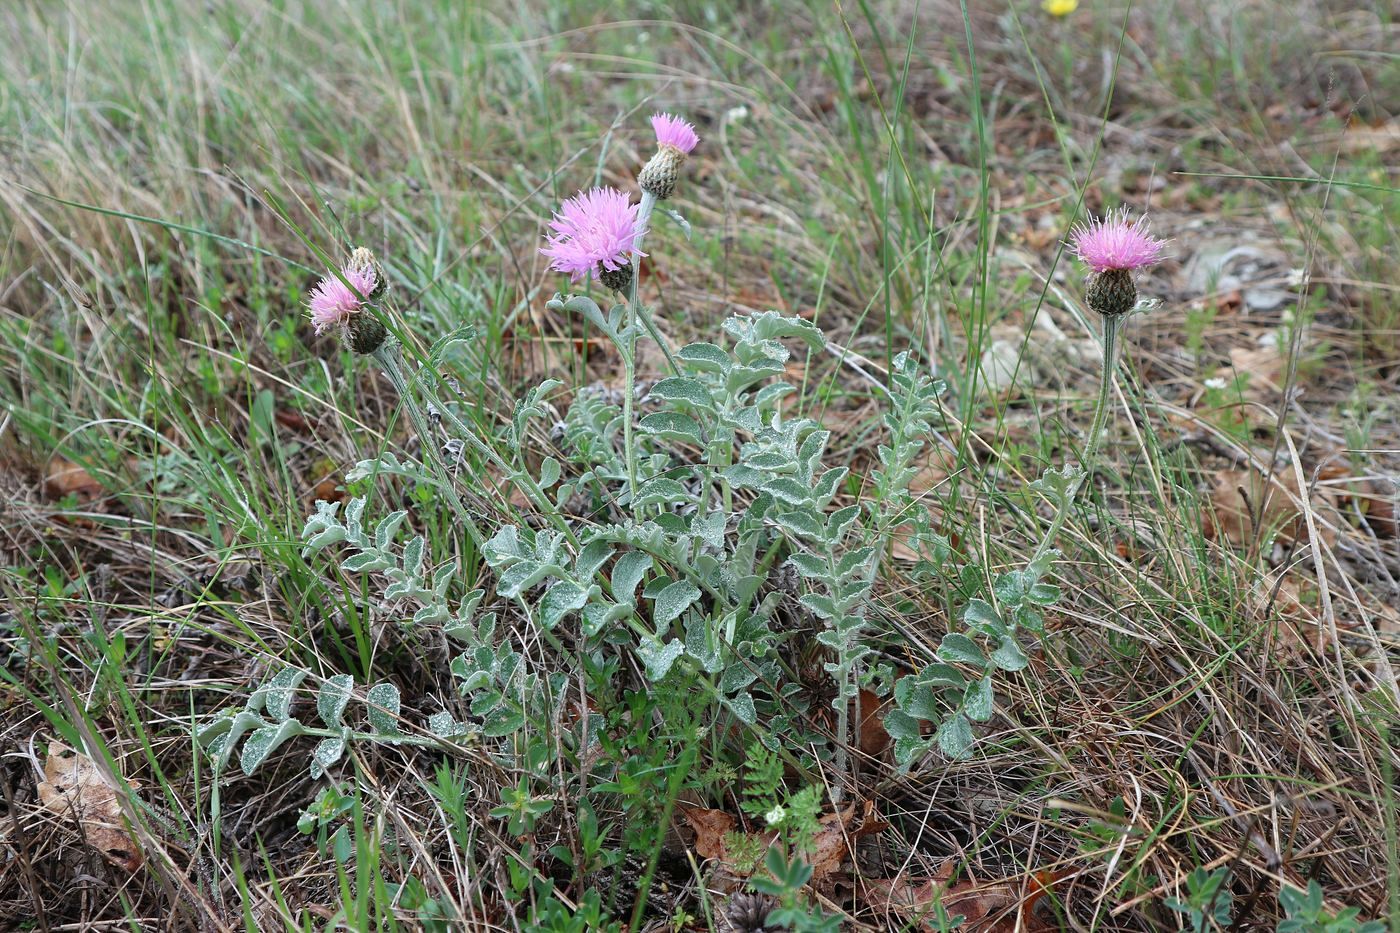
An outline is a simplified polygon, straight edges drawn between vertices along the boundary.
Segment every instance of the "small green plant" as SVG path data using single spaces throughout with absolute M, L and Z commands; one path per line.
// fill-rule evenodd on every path
M 1202 867 L 1196 867 L 1186 879 L 1186 899 L 1168 898 L 1163 903 L 1171 910 L 1185 915 L 1193 933 L 1203 933 L 1214 926 L 1223 929 L 1231 923 L 1233 896 L 1228 886 L 1230 874 L 1228 868 L 1222 867 L 1209 871 Z
M 304 835 L 315 835 L 316 849 L 319 855 L 324 856 L 330 851 L 338 863 L 345 864 L 353 856 L 353 838 L 346 817 L 355 808 L 355 798 L 337 786 L 327 786 L 320 790 L 314 802 L 298 817 L 297 830 Z M 330 827 L 340 824 L 332 834 Z
M 1286 918 L 1278 923 L 1277 933 L 1384 933 L 1386 925 L 1380 920 L 1359 922 L 1360 908 L 1347 906 L 1334 915 L 1325 908 L 1322 886 L 1315 880 L 1310 880 L 1306 892 L 1287 884 L 1281 888 L 1278 899 L 1286 914 Z

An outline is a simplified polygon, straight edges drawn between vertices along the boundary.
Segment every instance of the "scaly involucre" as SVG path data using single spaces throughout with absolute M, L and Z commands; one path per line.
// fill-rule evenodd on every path
M 316 334 L 321 335 L 339 326 L 348 326 L 353 317 L 364 309 L 368 297 L 375 291 L 377 280 L 374 269 L 369 267 L 357 267 L 347 264 L 341 271 L 344 281 L 334 275 L 325 276 L 313 290 L 308 303 L 311 321 Z M 346 281 L 353 289 L 346 286 Z
M 1071 232 L 1072 245 L 1079 259 L 1098 274 L 1113 270 L 1133 271 L 1160 262 L 1165 241 L 1151 236 L 1147 231 L 1147 220 L 1145 215 L 1130 222 L 1128 209 L 1123 208 L 1100 219 L 1090 218 L 1086 224 L 1076 225 Z
M 656 134 L 658 146 L 669 146 L 679 150 L 686 155 L 690 154 L 699 142 L 699 138 L 692 124 L 674 115 L 661 113 L 655 113 L 650 120 Z
M 566 200 L 549 225 L 554 234 L 547 237 L 547 245 L 539 251 L 551 260 L 550 267 L 556 271 L 569 274 L 574 283 L 588 275 L 621 269 L 630 264 L 637 233 L 638 205 L 630 203 L 628 195 L 616 189 L 597 187 Z

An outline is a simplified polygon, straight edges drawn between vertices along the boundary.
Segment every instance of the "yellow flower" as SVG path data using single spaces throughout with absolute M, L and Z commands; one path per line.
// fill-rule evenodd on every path
M 1078 6 L 1078 0 L 1043 0 L 1042 7 L 1046 12 L 1053 16 L 1059 17 L 1063 17 L 1068 15 L 1076 10 Z

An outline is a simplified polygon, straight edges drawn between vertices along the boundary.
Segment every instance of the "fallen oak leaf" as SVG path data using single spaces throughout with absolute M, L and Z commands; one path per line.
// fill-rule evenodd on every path
M 143 856 L 124 826 L 121 808 L 116 790 L 109 785 L 102 773 L 91 759 L 58 741 L 51 743 L 44 769 L 46 780 L 38 786 L 38 794 L 44 808 L 77 824 L 87 844 L 114 865 L 133 873 L 143 863 Z M 129 789 L 134 790 L 136 786 L 128 783 Z
M 59 455 L 54 455 L 49 464 L 43 480 L 43 490 L 48 499 L 55 501 L 72 494 L 81 503 L 90 503 L 102 496 L 104 491 L 102 485 L 82 466 Z
M 1011 882 L 980 884 L 968 879 L 949 884 L 952 868 L 952 861 L 945 863 L 936 876 L 919 883 L 896 879 L 865 880 L 862 895 L 869 906 L 880 906 L 919 921 L 929 930 L 940 930 L 937 908 L 940 903 L 947 917 L 960 916 L 964 918 L 958 929 L 971 933 L 1011 933 L 1052 929 L 1033 914 L 1036 904 L 1047 893 L 1057 877 L 1053 872 L 1038 872 L 1031 876 L 1025 896 L 1017 885 Z
M 684 810 L 684 817 L 696 834 L 694 845 L 695 851 L 704 858 L 723 860 L 727 850 L 725 836 L 734 830 L 736 822 L 734 817 L 725 811 L 716 809 L 695 808 Z

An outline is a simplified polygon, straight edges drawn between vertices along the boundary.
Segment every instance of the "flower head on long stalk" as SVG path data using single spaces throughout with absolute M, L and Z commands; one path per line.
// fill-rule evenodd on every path
M 575 283 L 590 275 L 597 277 L 605 286 L 620 291 L 626 287 L 631 276 L 631 265 L 634 246 L 640 232 L 638 226 L 638 208 L 624 192 L 610 188 L 596 187 L 566 200 L 549 225 L 553 232 L 540 252 L 551 259 L 550 267 L 556 271 L 567 273 Z
M 670 114 L 656 113 L 651 121 L 657 140 L 657 151 L 639 173 L 638 180 L 641 188 L 662 200 L 669 198 L 674 191 L 680 168 L 687 157 L 699 143 L 699 138 L 692 124 Z
M 386 284 L 382 272 L 369 249 L 357 248 L 338 275 L 327 275 L 313 288 L 308 304 L 309 315 L 314 331 L 318 336 L 337 329 L 356 352 L 367 354 L 377 349 L 386 336 L 385 328 L 369 309 L 369 304 L 383 294 Z
M 1166 242 L 1148 234 L 1146 216 L 1130 221 L 1128 209 L 1122 208 L 1099 219 L 1090 217 L 1087 223 L 1076 225 L 1071 232 L 1071 244 L 1079 259 L 1092 270 L 1086 289 L 1086 301 L 1092 309 L 1107 317 L 1125 314 L 1136 305 L 1137 293 L 1132 273 L 1160 261 Z

